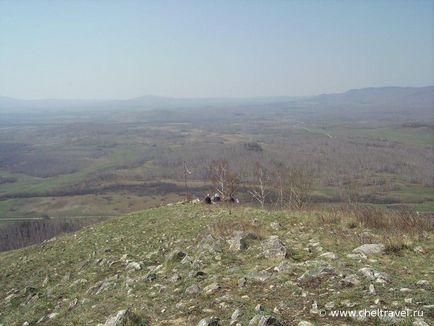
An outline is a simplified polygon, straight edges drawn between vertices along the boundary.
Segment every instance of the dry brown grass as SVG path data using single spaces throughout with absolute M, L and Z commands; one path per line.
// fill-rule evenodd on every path
M 434 221 L 432 217 L 428 215 L 419 215 L 414 211 L 409 209 L 389 210 L 367 206 L 362 207 L 358 207 L 352 210 L 352 214 L 356 220 L 363 226 L 375 230 L 383 230 L 388 232 L 409 234 L 413 235 L 420 234 L 424 232 L 430 232 L 434 231 Z
M 266 238 L 269 234 L 265 227 L 260 223 L 256 223 L 243 218 L 235 222 L 219 221 L 209 226 L 210 227 L 212 234 L 222 237 L 231 237 L 235 231 L 242 231 L 251 235 L 260 240 Z

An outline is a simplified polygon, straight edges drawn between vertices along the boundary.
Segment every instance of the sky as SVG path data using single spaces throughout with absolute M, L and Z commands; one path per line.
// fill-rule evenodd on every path
M 425 86 L 434 84 L 434 1 L 366 0 L 354 1 L 228 0 L 176 1 L 90 0 L 80 1 L 0 0 L 0 96 L 28 99 L 56 98 L 67 99 L 124 99 L 147 95 L 178 97 L 216 97 L 299 96 L 339 92 L 357 88 L 387 86 Z

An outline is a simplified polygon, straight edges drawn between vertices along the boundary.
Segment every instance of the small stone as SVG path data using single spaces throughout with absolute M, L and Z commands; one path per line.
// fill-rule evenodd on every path
M 241 277 L 238 281 L 238 287 L 242 288 L 243 286 L 244 288 L 247 282 L 247 280 L 244 276 L 242 279 Z
M 208 317 L 210 318 L 205 318 L 199 321 L 200 322 L 196 325 L 199 326 L 219 326 L 219 318 L 215 317 Z
M 294 270 L 294 266 L 292 265 L 287 261 L 283 261 L 273 269 L 279 273 L 288 273 L 293 271 Z
M 217 283 L 213 283 L 207 286 L 203 289 L 206 294 L 210 294 L 214 293 L 221 288 L 220 287 Z
M 413 298 L 405 298 L 404 301 L 406 303 L 411 304 L 413 302 Z
M 324 307 L 325 307 L 326 310 L 331 310 L 335 307 L 335 303 L 332 301 L 327 303 L 326 303 Z
M 255 307 L 255 311 L 258 312 L 264 311 L 264 307 L 260 304 L 257 304 Z
M 185 293 L 190 294 L 197 294 L 200 290 L 199 286 L 196 284 L 194 284 L 186 288 Z
M 352 274 L 347 276 L 341 281 L 344 286 L 352 287 L 356 286 L 360 284 L 360 280 L 358 279 L 356 275 Z
M 428 324 L 422 319 L 417 319 L 411 324 L 414 326 L 429 326 L 429 324 Z
M 277 319 L 273 317 L 268 315 L 269 316 L 262 316 L 259 321 L 258 324 L 258 326 L 276 325 L 278 325 L 278 323 Z
M 370 284 L 369 287 L 369 292 L 371 295 L 375 295 L 376 293 L 375 288 L 373 284 Z
M 429 281 L 427 280 L 420 280 L 416 282 L 416 285 L 423 287 L 425 287 L 429 286 Z
M 246 276 L 247 279 L 250 279 L 255 281 L 264 282 L 271 278 L 272 274 L 270 272 L 263 270 L 265 271 L 255 272 L 249 272 Z
M 141 265 L 137 262 L 129 262 L 126 267 L 127 270 L 141 270 Z
M 321 254 L 318 258 L 333 260 L 339 259 L 338 258 L 337 254 L 336 254 L 332 252 L 328 252 Z
M 239 320 L 243 315 L 243 314 L 240 309 L 236 309 L 232 314 L 231 317 L 231 321 L 239 321 Z
M 300 321 L 298 324 L 298 326 L 314 326 L 311 322 L 305 321 Z
M 166 259 L 167 262 L 180 262 L 183 258 L 187 256 L 187 254 L 183 252 L 178 250 L 175 250 L 170 253 L 169 254 Z
M 282 228 L 282 225 L 278 222 L 271 222 L 270 225 L 273 230 L 278 231 Z

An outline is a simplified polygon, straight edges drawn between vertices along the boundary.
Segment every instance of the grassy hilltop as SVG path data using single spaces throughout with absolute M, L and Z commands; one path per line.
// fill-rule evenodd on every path
M 123 322 L 133 325 L 197 325 L 204 318 L 217 317 L 219 322 L 211 319 L 203 320 L 201 325 L 296 325 L 303 320 L 314 325 L 386 325 L 390 323 L 412 326 L 415 318 L 370 318 L 363 320 L 359 318 L 319 316 L 332 310 L 350 310 L 373 309 L 402 310 L 407 308 L 424 312 L 423 320 L 428 324 L 433 324 L 433 275 L 432 268 L 434 243 L 431 222 L 427 219 L 414 220 L 412 216 L 367 209 L 356 211 L 266 211 L 242 207 L 208 206 L 188 204 L 151 209 L 112 219 L 71 234 L 66 234 L 37 245 L 0 254 L 0 324 L 5 325 L 85 325 L 110 324 L 110 318 L 122 310 L 128 309 Z M 363 247 L 355 252 L 352 250 L 364 244 L 383 244 Z M 420 320 L 413 325 L 426 325 Z

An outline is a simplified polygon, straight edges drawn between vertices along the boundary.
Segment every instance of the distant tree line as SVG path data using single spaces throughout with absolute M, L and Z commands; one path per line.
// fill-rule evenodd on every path
M 101 218 L 92 218 L 71 219 L 51 219 L 33 220 L 14 222 L 2 224 L 0 226 L 0 252 L 4 251 L 17 249 L 44 241 L 53 237 L 61 233 L 72 232 L 76 231 L 85 226 L 101 221 Z

